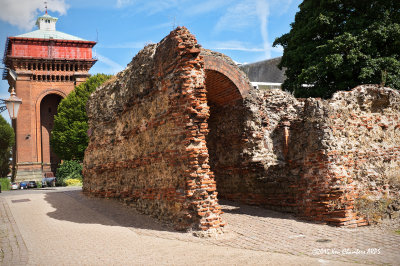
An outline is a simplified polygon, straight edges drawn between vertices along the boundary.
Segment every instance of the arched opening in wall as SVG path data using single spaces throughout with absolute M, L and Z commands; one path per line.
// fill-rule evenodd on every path
M 51 172 L 55 173 L 57 166 L 60 162 L 60 160 L 56 154 L 53 151 L 50 144 L 51 132 L 53 128 L 54 122 L 54 117 L 57 112 L 57 108 L 62 98 L 60 95 L 54 94 L 50 94 L 45 96 L 42 100 L 40 104 L 40 118 L 41 126 L 40 124 L 41 136 L 41 145 L 43 168 L 43 172 Z
M 207 99 L 210 110 L 210 116 L 208 120 L 208 124 L 209 132 L 206 138 L 207 147 L 209 152 L 209 162 L 211 169 L 214 173 L 219 197 L 231 199 L 235 199 L 234 195 L 241 192 L 241 165 L 242 160 L 241 155 L 243 151 L 243 143 L 242 139 L 243 133 L 243 117 L 244 109 L 242 96 L 236 85 L 225 75 L 215 70 L 206 70 L 206 79 Z

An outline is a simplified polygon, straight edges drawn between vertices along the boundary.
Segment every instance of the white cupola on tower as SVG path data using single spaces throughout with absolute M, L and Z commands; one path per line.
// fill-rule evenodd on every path
M 49 15 L 47 13 L 44 15 L 37 18 L 36 24 L 39 28 L 39 30 L 50 31 L 56 31 L 56 23 L 58 19 Z

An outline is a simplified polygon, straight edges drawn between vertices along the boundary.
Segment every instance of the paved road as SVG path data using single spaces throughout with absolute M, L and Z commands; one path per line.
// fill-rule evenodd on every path
M 224 202 L 224 217 L 229 224 L 228 232 L 217 239 L 204 239 L 195 237 L 188 233 L 178 233 L 144 215 L 139 214 L 134 210 L 113 200 L 87 198 L 76 188 L 59 188 L 52 190 L 30 190 L 5 192 L 0 194 L 0 240 L 1 246 L 0 265 L 172 265 L 203 265 L 208 264 L 229 265 L 343 265 L 355 263 L 400 264 L 400 236 L 393 233 L 371 228 L 350 229 L 338 228 L 297 221 L 291 216 L 253 207 Z M 349 254 L 369 251 L 371 254 Z

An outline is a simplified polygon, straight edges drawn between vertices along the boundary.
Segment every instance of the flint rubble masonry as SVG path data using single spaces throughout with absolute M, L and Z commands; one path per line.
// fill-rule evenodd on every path
M 208 129 L 207 120 L 209 116 L 209 109 L 206 96 L 204 62 L 200 55 L 200 46 L 186 28 L 177 28 L 158 44 L 146 46 L 132 61 L 125 70 L 117 75 L 115 79 L 100 87 L 92 96 L 88 104 L 89 126 L 92 132 L 84 161 L 84 192 L 98 196 L 122 198 L 126 203 L 131 204 L 143 212 L 174 224 L 177 229 L 193 229 L 212 233 L 220 231 L 225 224 L 220 217 L 221 209 L 217 201 L 216 183 L 210 170 L 206 140 Z
M 124 70 L 93 93 L 87 105 L 90 141 L 84 158 L 84 193 L 99 197 L 118 198 L 142 212 L 171 223 L 179 230 L 192 229 L 207 235 L 221 232 L 226 223 L 220 217 L 221 209 L 216 196 L 281 211 L 293 212 L 306 219 L 337 225 L 361 226 L 368 223 L 354 208 L 356 199 L 362 195 L 372 196 L 376 199 L 383 197 L 399 197 L 399 178 L 389 177 L 389 173 L 400 173 L 400 92 L 371 85 L 360 86 L 349 92 L 337 92 L 331 100 L 311 99 L 296 99 L 291 95 L 280 90 L 259 91 L 252 89 L 247 77 L 229 58 L 222 54 L 203 49 L 185 27 L 178 27 L 159 43 L 146 46 Z

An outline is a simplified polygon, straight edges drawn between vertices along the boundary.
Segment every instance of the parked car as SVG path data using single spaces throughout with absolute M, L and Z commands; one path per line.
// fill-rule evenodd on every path
M 19 187 L 18 183 L 14 182 L 11 184 L 11 189 L 14 190 L 20 189 L 19 188 Z
M 37 188 L 37 184 L 36 181 L 28 181 L 28 185 L 27 183 L 28 188 Z
M 55 187 L 56 185 L 56 178 L 53 173 L 54 172 L 47 172 L 44 174 L 44 178 L 42 180 L 42 188 L 47 187 Z
M 24 181 L 22 182 L 20 182 L 20 189 L 27 189 L 28 187 L 28 183 Z

